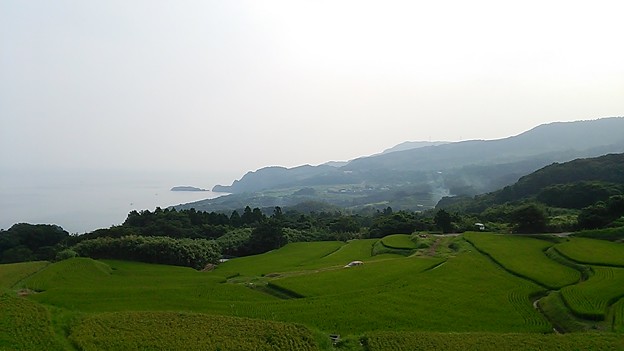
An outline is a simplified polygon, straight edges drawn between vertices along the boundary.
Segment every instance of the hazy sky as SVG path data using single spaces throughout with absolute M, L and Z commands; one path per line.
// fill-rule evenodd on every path
M 362 1 L 271 1 L 39 0 L 0 0 L 0 167 L 21 168 L 44 167 L 211 171 L 224 175 L 223 183 L 261 166 L 315 164 L 376 153 L 406 140 L 494 139 L 514 135 L 543 123 L 624 115 L 624 54 L 622 19 L 624 4 L 619 1 Z

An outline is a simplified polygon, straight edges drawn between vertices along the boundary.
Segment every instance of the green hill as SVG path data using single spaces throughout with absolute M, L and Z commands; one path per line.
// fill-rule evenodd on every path
M 624 154 L 610 154 L 593 158 L 577 159 L 569 162 L 552 164 L 536 171 L 519 179 L 516 183 L 494 192 L 469 198 L 463 197 L 442 199 L 436 207 L 441 208 L 463 209 L 468 212 L 479 212 L 490 206 L 530 199 L 541 202 L 548 206 L 579 209 L 593 204 L 598 201 L 606 201 L 610 196 L 624 194 Z

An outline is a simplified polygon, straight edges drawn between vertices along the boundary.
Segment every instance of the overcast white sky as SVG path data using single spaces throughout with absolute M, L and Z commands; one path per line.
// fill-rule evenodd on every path
M 0 0 L 0 166 L 7 168 L 83 168 L 208 171 L 217 169 L 232 179 L 261 166 L 315 164 L 376 153 L 406 140 L 494 139 L 515 135 L 542 123 L 624 115 L 624 54 L 621 1 L 362 1 L 277 1 L 33 0 Z

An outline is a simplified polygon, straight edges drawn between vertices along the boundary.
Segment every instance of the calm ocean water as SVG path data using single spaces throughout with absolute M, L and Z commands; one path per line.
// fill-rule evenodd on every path
M 209 192 L 173 192 L 169 190 L 175 186 L 186 185 L 209 189 L 214 185 L 205 175 L 170 172 L 147 173 L 76 171 L 70 172 L 48 171 L 44 172 L 8 171 L 4 170 L 0 175 L 0 228 L 7 229 L 12 225 L 19 222 L 54 224 L 59 225 L 69 232 L 81 234 L 100 228 L 105 228 L 122 223 L 130 211 L 147 209 L 152 211 L 157 207 L 164 208 L 170 206 L 219 196 L 224 194 Z

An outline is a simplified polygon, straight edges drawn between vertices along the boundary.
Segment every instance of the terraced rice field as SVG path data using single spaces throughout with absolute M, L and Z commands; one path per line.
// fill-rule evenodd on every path
M 31 275 L 36 272 L 42 269 L 50 263 L 47 262 L 40 261 L 38 262 L 30 262 L 7 264 L 0 264 L 0 290 L 12 288 L 15 285 L 20 281 Z
M 613 331 L 617 332 L 624 333 L 624 298 L 621 298 L 618 302 L 613 305 L 614 314 L 613 319 Z
M 361 267 L 350 268 L 337 272 L 328 271 L 309 275 L 275 280 L 274 283 L 310 297 L 283 301 L 272 309 L 273 316 L 279 320 L 304 323 L 316 326 L 324 330 L 340 333 L 360 333 L 369 330 L 426 330 L 449 331 L 513 331 L 548 332 L 551 328 L 549 324 L 531 305 L 530 297 L 542 290 L 539 286 L 510 275 L 494 265 L 478 253 L 466 253 L 427 271 L 436 261 L 432 259 L 404 258 L 367 264 Z M 388 278 L 375 272 L 388 272 Z M 329 291 L 323 295 L 323 288 Z M 395 276 L 402 270 L 404 274 Z M 359 279 L 365 280 L 358 284 Z
M 394 235 L 390 235 L 385 237 L 381 239 L 382 242 L 386 247 L 398 249 L 417 249 L 417 244 L 411 239 L 411 235 L 403 234 L 396 234 Z
M 378 290 L 385 287 L 390 289 L 389 285 L 403 281 L 407 277 L 415 275 L 440 264 L 445 261 L 439 259 L 407 258 L 368 262 L 361 266 L 347 268 L 343 267 L 320 273 L 302 275 L 276 280 L 271 283 L 307 297 L 337 295 L 370 289 Z
M 542 251 L 552 243 L 530 238 L 470 233 L 466 237 L 487 255 L 482 254 L 460 238 L 451 238 L 460 245 L 449 258 L 411 257 L 392 255 L 371 256 L 376 239 L 333 242 L 291 244 L 266 254 L 231 260 L 210 272 L 201 272 L 188 268 L 132 262 L 76 258 L 51 264 L 39 263 L 0 266 L 0 287 L 5 292 L 0 299 L 0 350 L 71 349 L 70 342 L 82 349 L 178 349 L 181 342 L 195 349 L 241 350 L 246 349 L 287 349 L 317 350 L 318 334 L 309 330 L 320 330 L 323 334 L 366 335 L 363 350 L 445 349 L 507 349 L 557 350 L 562 349 L 622 349 L 620 334 L 576 334 L 564 337 L 541 334 L 553 332 L 551 323 L 532 306 L 532 298 L 544 293 L 546 284 L 562 286 L 578 278 L 578 272 L 547 257 Z M 624 331 L 624 268 L 593 266 L 595 274 L 586 281 L 567 286 L 543 300 L 551 313 L 564 321 L 571 330 L 587 330 L 586 325 L 567 317 L 565 301 L 578 315 L 603 321 L 594 323 L 604 330 Z M 256 283 L 268 284 L 293 293 L 279 298 L 258 287 Z M 16 290 L 23 288 L 38 292 L 18 299 Z M 351 260 L 364 260 L 363 266 L 343 268 Z M 394 235 L 392 240 L 405 240 Z
M 585 350 L 624 350 L 624 338 L 617 335 L 589 334 L 569 334 L 565 335 L 513 334 L 475 333 L 412 333 L 380 332 L 367 334 L 365 340 L 367 351 L 407 351 L 430 350 L 461 351 L 498 351 L 502 350 L 511 351 L 522 351 L 526 350 L 539 351 Z
M 554 244 L 545 241 L 528 237 L 505 235 L 500 235 L 481 233 L 467 233 L 463 236 L 478 249 L 488 255 L 495 261 L 509 271 L 519 276 L 536 282 L 550 289 L 557 289 L 578 282 L 581 277 L 580 272 L 549 259 L 544 252 L 548 248 Z
M 239 258 L 228 261 L 218 267 L 216 273 L 223 276 L 231 276 L 235 275 L 250 276 L 258 276 L 272 273 L 306 269 L 311 267 L 311 264 L 317 262 L 322 258 L 336 252 L 345 244 L 337 241 L 330 242 L 292 243 L 280 249 L 259 255 Z
M 568 258 L 581 263 L 596 265 L 615 266 L 624 267 L 624 243 L 611 242 L 602 240 L 583 238 L 570 238 L 569 241 L 555 245 L 555 249 Z
M 220 302 L 234 300 L 251 302 L 276 299 L 268 295 L 256 292 L 242 285 L 224 284 L 225 278 L 214 274 L 210 274 L 183 267 L 108 260 L 98 261 L 85 258 L 77 258 L 54 263 L 21 283 L 24 287 L 43 292 L 30 296 L 32 300 L 42 303 L 76 311 L 95 312 L 134 310 L 144 310 L 183 311 L 204 310 L 203 306 L 219 306 L 223 311 L 228 305 Z
M 301 326 L 270 321 L 210 315 L 167 312 L 120 312 L 101 314 L 86 318 L 77 327 L 73 328 L 69 337 L 81 350 L 183 350 L 187 349 L 204 350 L 246 350 L 289 351 L 293 350 L 310 351 L 319 350 L 310 331 L 306 328 Z
M 38 304 L 27 299 L 0 293 L 0 350 L 23 350 L 27 351 L 36 350 L 63 350 L 62 345 L 57 341 L 51 325 L 50 318 L 45 308 Z
M 567 306 L 578 316 L 588 319 L 597 320 L 604 320 L 607 313 L 607 307 L 615 302 L 624 296 L 624 268 L 599 267 L 592 267 L 596 274 L 587 280 L 576 285 L 566 287 L 561 290 L 562 297 Z

